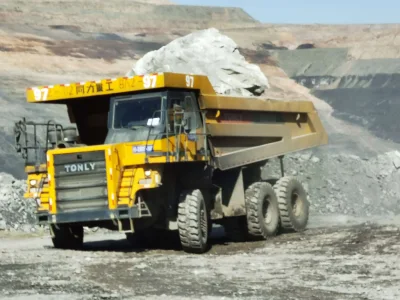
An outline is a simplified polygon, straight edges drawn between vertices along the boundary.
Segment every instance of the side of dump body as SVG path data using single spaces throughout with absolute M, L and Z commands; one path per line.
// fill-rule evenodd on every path
M 299 151 L 327 144 L 328 137 L 312 102 L 308 101 L 302 101 L 290 102 L 253 98 L 232 97 L 215 95 L 203 95 L 200 99 L 201 108 L 206 111 L 206 126 L 215 166 L 221 170 L 225 170 L 253 163 Z
M 27 90 L 27 101 L 36 103 L 66 104 L 71 122 L 76 124 L 79 135 L 79 143 L 68 143 L 45 152 L 48 177 L 48 210 L 38 213 L 39 223 L 49 225 L 54 246 L 58 248 L 77 248 L 83 244 L 83 226 L 106 228 L 126 233 L 127 239 L 135 244 L 150 240 L 157 241 L 169 231 L 177 231 L 184 251 L 202 253 L 208 249 L 208 242 L 213 222 L 223 225 L 229 238 L 236 240 L 255 238 L 267 239 L 276 234 L 280 228 L 303 231 L 308 221 L 308 200 L 302 184 L 295 178 L 284 176 L 282 157 L 286 154 L 326 144 L 327 136 L 312 102 L 306 101 L 277 101 L 265 99 L 217 95 L 206 76 L 189 74 L 159 73 L 138 76 L 33 88 Z M 261 169 L 274 156 L 280 159 L 282 174 L 274 179 L 261 177 Z

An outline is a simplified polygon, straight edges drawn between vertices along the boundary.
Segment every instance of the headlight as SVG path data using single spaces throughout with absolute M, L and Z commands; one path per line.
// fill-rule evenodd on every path
M 37 182 L 37 180 L 33 179 L 31 180 L 29 181 L 31 182 L 29 182 L 31 186 L 35 186 Z
M 146 170 L 144 173 L 146 177 L 149 177 L 151 174 L 151 170 Z

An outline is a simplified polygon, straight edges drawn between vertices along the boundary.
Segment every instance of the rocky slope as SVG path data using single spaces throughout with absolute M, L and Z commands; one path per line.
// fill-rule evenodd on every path
M 394 58 L 351 59 L 351 48 L 323 49 L 318 49 L 296 50 L 292 51 L 282 50 L 273 51 L 273 55 L 279 61 L 279 65 L 285 70 L 288 75 L 299 83 L 311 89 L 313 94 L 319 98 L 323 99 L 335 109 L 335 116 L 368 129 L 377 136 L 390 141 L 400 142 L 400 124 L 397 120 L 397 112 L 396 108 L 399 103 L 398 97 L 400 86 L 398 82 L 400 75 L 400 59 Z
M 61 122 L 68 122 L 65 108 L 58 106 L 37 107 L 25 104 L 25 88 L 30 86 L 122 76 L 144 55 L 196 30 L 214 27 L 231 39 L 248 62 L 257 64 L 266 77 L 267 87 L 262 96 L 278 99 L 308 99 L 314 102 L 328 131 L 330 144 L 320 149 L 292 156 L 287 161 L 289 173 L 298 175 L 307 185 L 314 213 L 340 213 L 356 215 L 387 215 L 400 213 L 397 201 L 399 195 L 398 144 L 400 138 L 396 116 L 398 85 L 398 25 L 345 25 L 341 26 L 313 25 L 290 26 L 261 24 L 239 9 L 180 6 L 166 1 L 133 1 L 121 0 L 111 3 L 95 0 L 89 4 L 78 0 L 65 2 L 37 0 L 34 5 L 26 0 L 15 1 L 5 0 L 0 3 L 0 116 L 0 172 L 6 172 L 18 179 L 24 178 L 22 162 L 13 149 L 12 123 L 24 115 L 39 121 L 51 118 Z M 0 228 L 23 228 L 22 224 L 31 222 L 32 203 L 20 199 L 24 183 L 4 174 L 0 197 Z M 21 217 L 19 209 L 27 213 Z
M 255 29 L 245 28 L 226 29 L 225 33 L 234 38 L 240 46 L 248 45 L 252 49 L 263 52 L 282 69 L 287 75 L 298 83 L 310 89 L 312 94 L 330 104 L 334 110 L 333 116 L 341 119 L 366 129 L 376 136 L 389 141 L 400 142 L 399 128 L 400 124 L 397 120 L 398 95 L 400 91 L 398 80 L 400 72 L 400 61 L 399 40 L 400 24 L 350 25 L 272 25 L 262 24 Z

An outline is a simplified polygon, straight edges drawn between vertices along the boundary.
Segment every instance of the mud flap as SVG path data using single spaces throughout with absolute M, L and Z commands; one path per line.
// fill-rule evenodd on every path
M 244 190 L 243 173 L 241 168 L 237 168 L 229 170 L 220 172 L 217 176 L 216 180 L 216 184 L 221 188 L 216 197 L 221 199 L 221 205 L 216 206 L 215 209 L 219 208 L 222 211 L 216 211 L 212 213 L 221 214 L 225 217 L 242 216 L 246 215 L 245 200 Z

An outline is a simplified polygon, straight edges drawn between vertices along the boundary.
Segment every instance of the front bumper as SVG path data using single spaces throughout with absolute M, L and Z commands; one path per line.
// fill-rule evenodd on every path
M 90 210 L 70 212 L 51 214 L 47 212 L 37 212 L 36 215 L 37 223 L 41 225 L 59 223 L 73 223 L 90 222 L 97 221 L 116 220 L 139 218 L 139 211 L 137 206 L 132 207 L 120 208 L 114 210 L 103 209 L 99 210 Z

